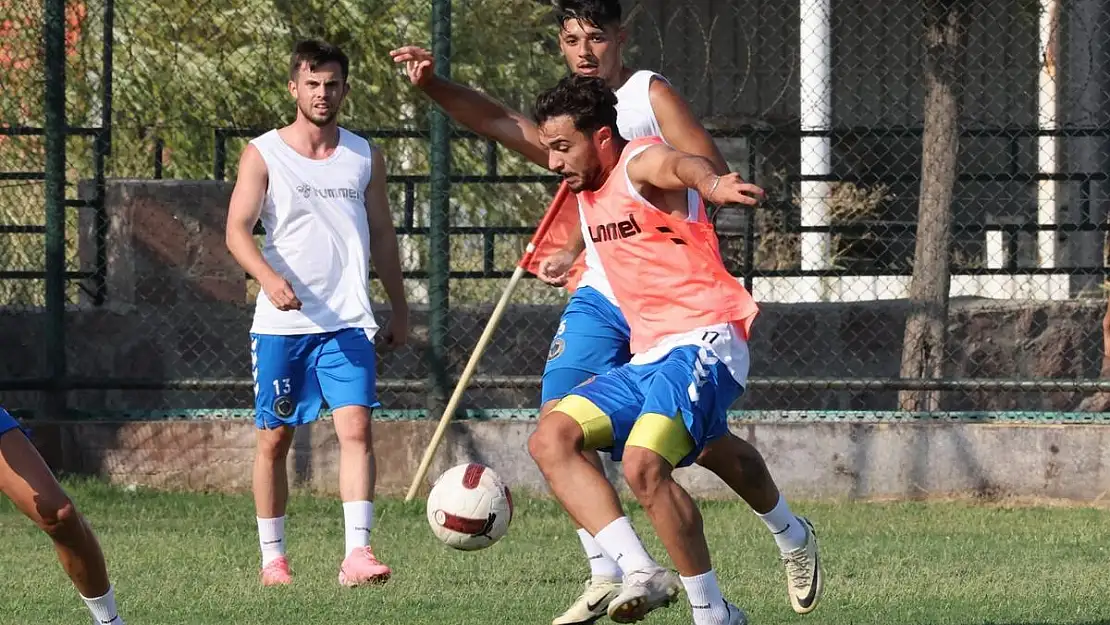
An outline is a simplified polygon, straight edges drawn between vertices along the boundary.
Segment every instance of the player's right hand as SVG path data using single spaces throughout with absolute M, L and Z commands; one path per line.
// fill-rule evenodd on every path
M 426 49 L 416 46 L 404 46 L 389 52 L 395 63 L 404 63 L 407 75 L 413 85 L 420 87 L 426 86 L 435 74 L 435 67 L 434 56 Z
M 719 177 L 719 180 L 709 179 L 701 185 L 707 188 L 698 190 L 707 202 L 720 206 L 736 204 L 755 206 L 766 196 L 764 190 L 757 185 L 745 182 L 737 173 L 730 173 Z
M 553 253 L 541 262 L 537 276 L 540 280 L 552 286 L 561 287 L 565 285 L 569 279 L 569 272 L 573 265 L 576 258 L 570 251 L 564 250 L 560 250 Z
M 278 275 L 260 284 L 265 295 L 279 311 L 300 310 L 302 306 L 301 301 L 297 298 L 291 285 L 288 281 L 279 275 Z

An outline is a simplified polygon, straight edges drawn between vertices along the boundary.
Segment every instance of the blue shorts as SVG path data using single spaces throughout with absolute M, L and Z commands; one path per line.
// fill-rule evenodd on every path
M 4 408 L 0 407 L 0 436 L 12 430 L 22 430 L 22 429 L 18 421 L 7 412 Z
M 325 401 L 331 410 L 354 405 L 376 408 L 380 406 L 376 393 L 376 355 L 373 341 L 363 328 L 350 328 L 326 333 L 297 335 L 251 334 L 251 352 L 255 394 L 256 427 L 265 429 L 306 424 L 317 419 Z
M 630 330 L 620 310 L 598 291 L 590 287 L 584 287 L 576 290 L 562 314 L 557 332 L 551 343 L 542 381 L 541 405 L 551 400 L 561 399 L 575 387 L 593 376 L 602 374 L 627 363 L 631 357 L 629 352 Z
M 556 408 L 574 418 L 583 428 L 587 447 L 610 452 L 614 461 L 620 461 L 626 446 L 644 447 L 661 455 L 675 467 L 690 466 L 708 443 L 728 432 L 727 411 L 744 390 L 711 352 L 695 344 L 676 347 L 661 360 L 646 364 L 627 364 L 598 376 L 572 391 Z

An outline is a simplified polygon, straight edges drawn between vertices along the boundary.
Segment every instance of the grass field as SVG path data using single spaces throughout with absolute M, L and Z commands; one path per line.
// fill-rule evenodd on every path
M 481 553 L 453 552 L 435 541 L 426 525 L 421 502 L 380 501 L 373 541 L 378 555 L 395 569 L 395 576 L 386 587 L 343 589 L 335 582 L 343 542 L 340 503 L 300 494 L 292 501 L 287 528 L 295 585 L 265 590 L 257 585 L 257 541 L 249 496 L 126 491 L 87 481 L 64 483 L 99 532 L 108 556 L 123 614 L 129 625 L 205 624 L 312 625 L 326 623 L 472 625 L 546 623 L 578 592 L 585 573 L 578 543 L 561 511 L 551 501 L 520 499 L 511 532 L 502 542 Z M 772 539 L 751 512 L 736 503 L 708 502 L 703 505 L 710 542 L 726 596 L 747 609 L 752 623 L 888 624 L 931 623 L 1012 625 L 1110 623 L 1110 512 L 1088 508 L 985 507 L 962 504 L 796 504 L 795 509 L 814 519 L 821 541 L 827 579 L 823 603 L 811 616 L 795 616 L 788 605 Z M 0 624 L 88 624 L 87 612 L 62 573 L 46 539 L 5 500 L 0 500 Z M 684 596 L 679 604 L 652 614 L 644 623 L 671 624 L 691 622 Z M 632 507 L 633 519 L 654 554 L 667 560 L 640 511 Z

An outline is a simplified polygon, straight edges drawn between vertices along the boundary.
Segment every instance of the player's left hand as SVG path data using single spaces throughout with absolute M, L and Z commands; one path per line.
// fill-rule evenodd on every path
M 379 335 L 382 348 L 388 351 L 391 351 L 399 348 L 406 344 L 409 332 L 408 309 L 399 310 L 395 308 L 391 313 L 389 320 L 386 325 Z
M 731 204 L 740 204 L 750 206 L 756 206 L 765 196 L 764 190 L 755 184 L 744 182 L 737 173 L 730 173 L 723 176 L 709 178 L 701 184 L 698 190 L 705 201 L 720 206 Z
M 549 285 L 559 287 L 566 285 L 569 279 L 569 272 L 574 263 L 576 256 L 567 250 L 559 250 L 546 258 L 540 265 L 538 275 L 539 279 Z

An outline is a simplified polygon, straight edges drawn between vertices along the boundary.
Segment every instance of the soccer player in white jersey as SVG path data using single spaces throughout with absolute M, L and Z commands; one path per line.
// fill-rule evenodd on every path
M 253 486 L 262 559 L 260 578 L 265 586 L 291 583 L 284 528 L 288 489 L 286 461 L 295 428 L 316 421 L 324 402 L 331 408 L 339 444 L 339 486 L 345 526 L 345 548 L 338 579 L 345 586 L 386 582 L 392 571 L 375 557 L 368 543 L 374 518 L 375 466 L 371 434 L 371 413 L 378 405 L 375 382 L 375 334 L 385 350 L 402 345 L 406 340 L 409 312 L 403 288 L 397 239 L 387 202 L 385 161 L 380 150 L 337 124 L 337 115 L 348 90 L 349 60 L 340 48 L 312 39 L 297 44 L 291 57 L 289 90 L 297 105 L 294 122 L 253 139 L 242 153 L 227 220 L 227 246 L 240 265 L 260 283 L 250 340 L 258 434 Z M 380 332 L 369 299 L 369 275 L 371 259 L 393 308 L 386 328 Z M 260 252 L 251 235 L 260 217 L 267 235 Z
M 77 510 L 19 424 L 4 408 L 0 406 L 0 492 L 10 498 L 19 510 L 38 525 L 51 539 L 62 567 L 89 609 L 96 623 L 106 625 L 125 625 L 117 611 L 114 590 L 110 582 L 104 556 L 96 536 L 84 517 Z M 15 576 L 15 571 L 0 574 Z
M 603 78 L 618 96 L 618 127 L 625 140 L 658 135 L 678 150 L 710 159 L 719 174 L 728 173 L 728 167 L 708 132 L 696 119 L 685 102 L 661 75 L 645 70 L 634 70 L 623 65 L 622 48 L 627 36 L 621 25 L 621 8 L 618 0 L 563 0 L 555 4 L 560 47 L 571 72 Z M 587 267 L 562 316 L 543 375 L 541 419 L 578 384 L 629 362 L 629 331 L 589 237 L 581 233 L 576 248 L 549 262 L 550 274 L 539 277 L 556 286 L 566 282 L 565 267 L 585 248 Z M 785 566 L 789 600 L 796 613 L 805 614 L 816 608 L 819 599 L 817 542 L 809 522 L 794 515 L 777 487 L 757 449 L 729 432 L 708 445 L 695 461 L 717 475 L 751 506 L 773 535 Z M 406 46 L 391 52 L 394 62 L 405 63 L 410 80 L 460 124 L 511 149 L 547 168 L 548 156 L 533 120 L 472 89 L 434 76 L 433 57 L 421 47 Z M 607 603 L 621 592 L 620 568 L 587 531 L 579 527 L 578 533 L 592 572 L 584 592 L 552 625 L 571 625 L 592 622 L 605 614 Z M 595 450 L 583 454 L 596 468 L 602 465 Z

